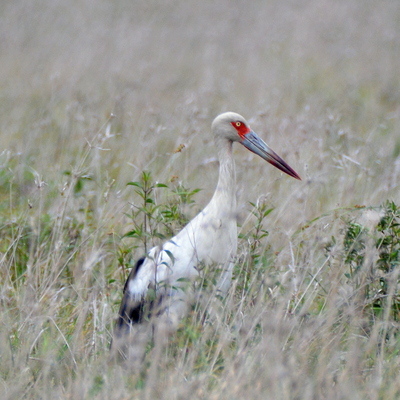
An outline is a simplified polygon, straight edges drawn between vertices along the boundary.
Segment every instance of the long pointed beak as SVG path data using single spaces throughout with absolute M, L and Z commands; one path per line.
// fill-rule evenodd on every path
M 240 143 L 248 149 L 262 158 L 277 168 L 296 179 L 301 180 L 300 176 L 279 156 L 253 131 L 251 130 L 247 134 L 243 135 L 243 139 Z

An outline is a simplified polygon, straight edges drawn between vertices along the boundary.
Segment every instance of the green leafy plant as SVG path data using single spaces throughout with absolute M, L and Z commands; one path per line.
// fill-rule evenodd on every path
M 144 252 L 146 254 L 150 247 L 156 244 L 154 239 L 160 239 L 165 240 L 172 236 L 186 225 L 189 219 L 184 212 L 184 207 L 188 206 L 191 207 L 195 205 L 193 197 L 202 189 L 190 190 L 179 183 L 174 187 L 170 188 L 167 184 L 154 182 L 150 172 L 144 171 L 143 170 L 140 181 L 130 182 L 126 185 L 135 186 L 135 193 L 139 196 L 139 200 L 138 204 L 132 203 L 132 210 L 129 216 L 133 224 L 133 228 L 123 236 L 136 239 L 136 243 L 133 247 L 143 246 Z M 160 195 L 158 200 L 157 189 L 166 189 Z
M 262 277 L 270 263 L 270 258 L 271 254 L 269 245 L 265 241 L 269 234 L 269 233 L 264 227 L 265 220 L 273 210 L 273 208 L 268 207 L 266 203 L 262 201 L 256 203 L 250 202 L 251 208 L 250 213 L 252 222 L 251 227 L 247 232 L 239 233 L 239 239 L 246 243 L 248 255 L 247 260 L 243 263 L 237 263 L 235 274 L 239 281 L 238 288 L 241 290 L 249 290 L 252 286 L 252 282 L 254 279 L 254 270 L 260 281 L 262 281 Z
M 195 204 L 194 195 L 198 193 L 202 189 L 197 189 L 191 190 L 187 188 L 182 184 L 178 183 L 175 188 L 170 188 L 170 192 L 168 197 L 168 201 L 163 204 L 160 210 L 162 217 L 163 217 L 161 221 L 163 223 L 166 234 L 167 235 L 171 236 L 184 227 L 189 221 L 189 219 L 185 212 L 186 206 L 193 207 Z
M 344 273 L 349 280 L 357 280 L 361 271 L 367 269 L 368 275 L 364 288 L 367 306 L 371 308 L 375 315 L 381 314 L 385 302 L 390 302 L 389 306 L 394 320 L 399 321 L 400 317 L 400 266 L 400 208 L 392 201 L 388 201 L 374 210 L 382 215 L 376 226 L 372 229 L 365 226 L 354 218 L 345 219 L 345 224 L 343 240 L 343 261 L 348 270 Z M 334 237 L 326 248 L 329 253 L 337 241 Z M 375 261 L 367 257 L 370 251 L 375 251 L 377 255 Z
M 158 230 L 159 216 L 158 210 L 161 205 L 157 205 L 155 197 L 155 188 L 169 188 L 166 184 L 153 182 L 152 179 L 151 173 L 143 170 L 140 181 L 130 182 L 126 185 L 135 186 L 135 192 L 139 197 L 142 203 L 138 205 L 133 204 L 132 213 L 129 215 L 133 224 L 133 228 L 123 236 L 137 239 L 142 242 L 146 254 L 147 252 L 149 239 L 156 238 L 165 238 Z

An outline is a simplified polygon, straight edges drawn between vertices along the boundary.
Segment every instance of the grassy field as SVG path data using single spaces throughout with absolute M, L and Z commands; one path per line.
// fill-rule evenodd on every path
M 0 5 L 0 280 L 0 390 L 2 399 L 316 399 L 400 399 L 400 229 L 400 54 L 400 2 L 396 0 L 248 1 L 127 1 L 54 0 L 20 1 L 3 0 Z M 149 341 L 143 363 L 132 365 L 110 358 L 109 346 L 127 272 L 148 247 L 175 233 L 209 201 L 217 182 L 218 166 L 210 128 L 213 117 L 226 110 L 241 113 L 256 132 L 304 178 L 299 183 L 236 145 L 239 247 L 233 286 L 226 299 L 200 299 L 174 335 Z M 139 210 L 141 199 L 129 182 L 142 182 L 144 170 L 150 172 L 149 183 L 165 183 L 169 188 L 156 188 L 149 193 L 156 207 Z

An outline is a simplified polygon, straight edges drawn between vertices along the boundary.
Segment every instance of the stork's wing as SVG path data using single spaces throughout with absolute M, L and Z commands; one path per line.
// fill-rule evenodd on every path
M 130 321 L 135 322 L 140 322 L 141 318 L 141 314 L 142 309 L 141 305 L 142 301 L 136 299 L 130 294 L 129 287 L 130 283 L 134 281 L 137 274 L 146 259 L 143 257 L 137 261 L 136 265 L 131 271 L 125 283 L 123 290 L 123 297 L 119 311 L 118 318 L 116 325 L 116 329 L 119 334 L 127 327 L 129 326 Z
M 140 259 L 130 273 L 124 287 L 122 300 L 116 325 L 116 332 L 117 336 L 121 336 L 128 331 L 131 324 L 140 323 L 144 317 L 148 316 L 154 311 L 154 307 L 161 306 L 161 302 L 163 293 L 159 287 L 163 282 L 167 282 L 169 277 L 173 277 L 176 269 L 174 264 L 175 260 L 172 254 L 172 250 L 176 250 L 176 245 L 169 241 L 162 248 L 158 247 L 151 249 L 147 256 Z M 154 296 L 146 296 L 152 287 L 154 292 Z M 157 289 L 157 297 L 155 294 Z

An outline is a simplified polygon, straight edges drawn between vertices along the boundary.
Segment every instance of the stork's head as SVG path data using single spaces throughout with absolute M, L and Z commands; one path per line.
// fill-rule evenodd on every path
M 250 128 L 246 120 L 239 114 L 231 112 L 226 112 L 216 117 L 212 124 L 212 131 L 216 137 L 217 141 L 221 138 L 229 140 L 233 142 L 238 142 L 277 168 L 289 175 L 297 179 L 301 180 L 300 176 L 280 157 Z

